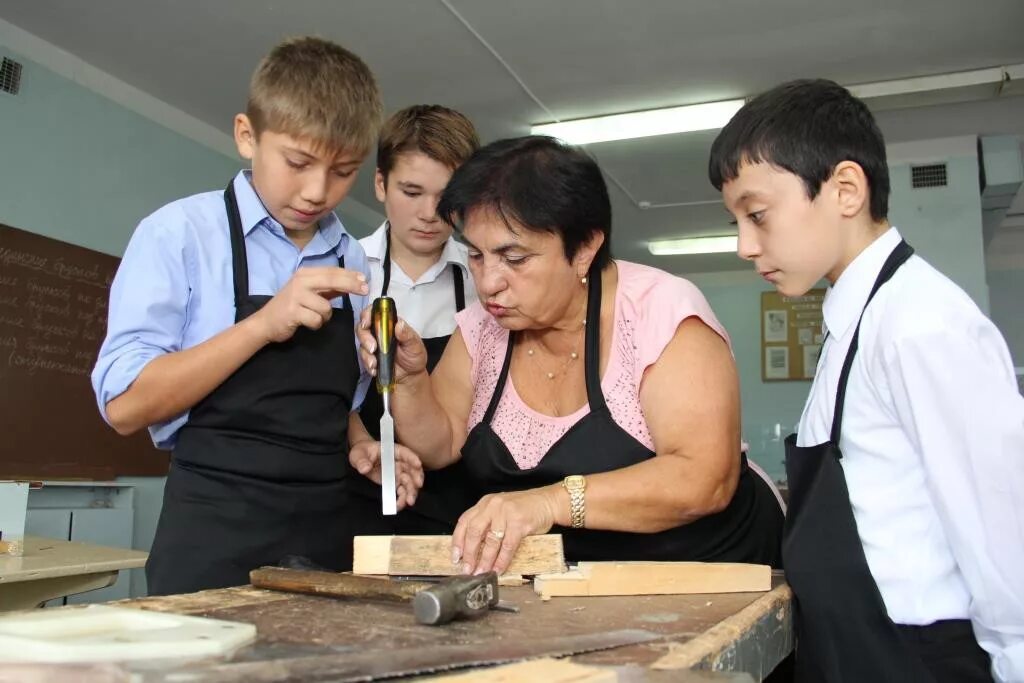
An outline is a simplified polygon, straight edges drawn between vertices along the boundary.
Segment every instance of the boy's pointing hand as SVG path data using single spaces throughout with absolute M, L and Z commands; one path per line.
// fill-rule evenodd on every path
M 300 325 L 315 330 L 321 328 L 332 316 L 331 299 L 344 294 L 366 295 L 369 291 L 364 274 L 358 271 L 334 267 L 313 267 L 298 269 L 287 284 L 262 308 L 252 316 L 253 323 L 258 326 L 260 333 L 267 342 L 282 342 L 292 337 Z

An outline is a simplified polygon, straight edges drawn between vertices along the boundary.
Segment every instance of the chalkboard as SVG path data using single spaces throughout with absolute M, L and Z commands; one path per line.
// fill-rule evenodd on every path
M 119 258 L 0 224 L 0 479 L 83 479 L 108 480 L 120 475 L 166 475 L 168 467 L 168 454 L 154 448 L 146 431 L 126 438 L 118 435 L 100 418 L 89 377 L 105 333 L 109 286 L 119 263 Z

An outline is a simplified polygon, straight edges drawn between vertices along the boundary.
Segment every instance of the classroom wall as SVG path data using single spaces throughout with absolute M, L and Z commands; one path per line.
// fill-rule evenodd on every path
M 967 137 L 892 145 L 889 149 L 891 182 L 890 219 L 919 254 L 945 273 L 968 292 L 983 311 L 989 312 L 989 286 L 986 280 L 978 174 L 978 163 L 975 138 Z M 799 421 L 811 381 L 765 382 L 761 379 L 760 313 L 760 293 L 771 288 L 754 273 L 750 272 L 680 274 L 696 283 L 702 290 L 731 337 L 741 382 L 743 438 L 750 446 L 749 455 L 775 479 L 784 479 L 784 438 L 793 431 Z M 947 162 L 948 183 L 946 187 L 914 190 L 911 186 L 911 164 Z M 999 307 L 1016 305 L 1019 312 L 1019 296 L 1015 304 L 1000 298 Z
M 1024 262 L 1021 267 L 990 270 L 988 276 L 991 304 L 991 317 L 1005 337 L 1015 366 L 1024 372 Z

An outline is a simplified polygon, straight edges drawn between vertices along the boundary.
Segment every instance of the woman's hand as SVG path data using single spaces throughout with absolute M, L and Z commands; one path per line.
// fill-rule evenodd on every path
M 395 326 L 395 382 L 400 383 L 407 377 L 426 372 L 427 362 L 427 351 L 422 339 L 403 319 L 399 318 Z M 361 312 L 357 333 L 360 344 L 360 354 L 364 365 L 374 377 L 377 373 L 375 352 L 378 347 L 371 328 L 371 307 L 367 307 Z
M 559 501 L 560 487 L 556 485 L 537 489 L 487 495 L 461 516 L 454 532 L 452 543 L 452 564 L 461 564 L 461 572 L 465 574 L 478 574 L 493 570 L 500 574 L 509 567 L 517 549 L 525 536 L 546 533 L 556 522 L 556 512 Z
M 395 462 L 397 505 L 398 510 L 414 505 L 418 493 L 424 482 L 424 474 L 420 458 L 411 450 L 400 444 L 395 445 Z M 351 446 L 349 453 L 350 464 L 360 473 L 377 484 L 381 484 L 380 442 L 372 439 L 365 439 Z

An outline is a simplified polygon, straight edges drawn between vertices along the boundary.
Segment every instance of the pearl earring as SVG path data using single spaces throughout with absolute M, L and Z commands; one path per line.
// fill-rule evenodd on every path
M 588 278 L 585 276 L 581 278 L 581 282 L 583 285 L 587 285 L 588 281 Z

